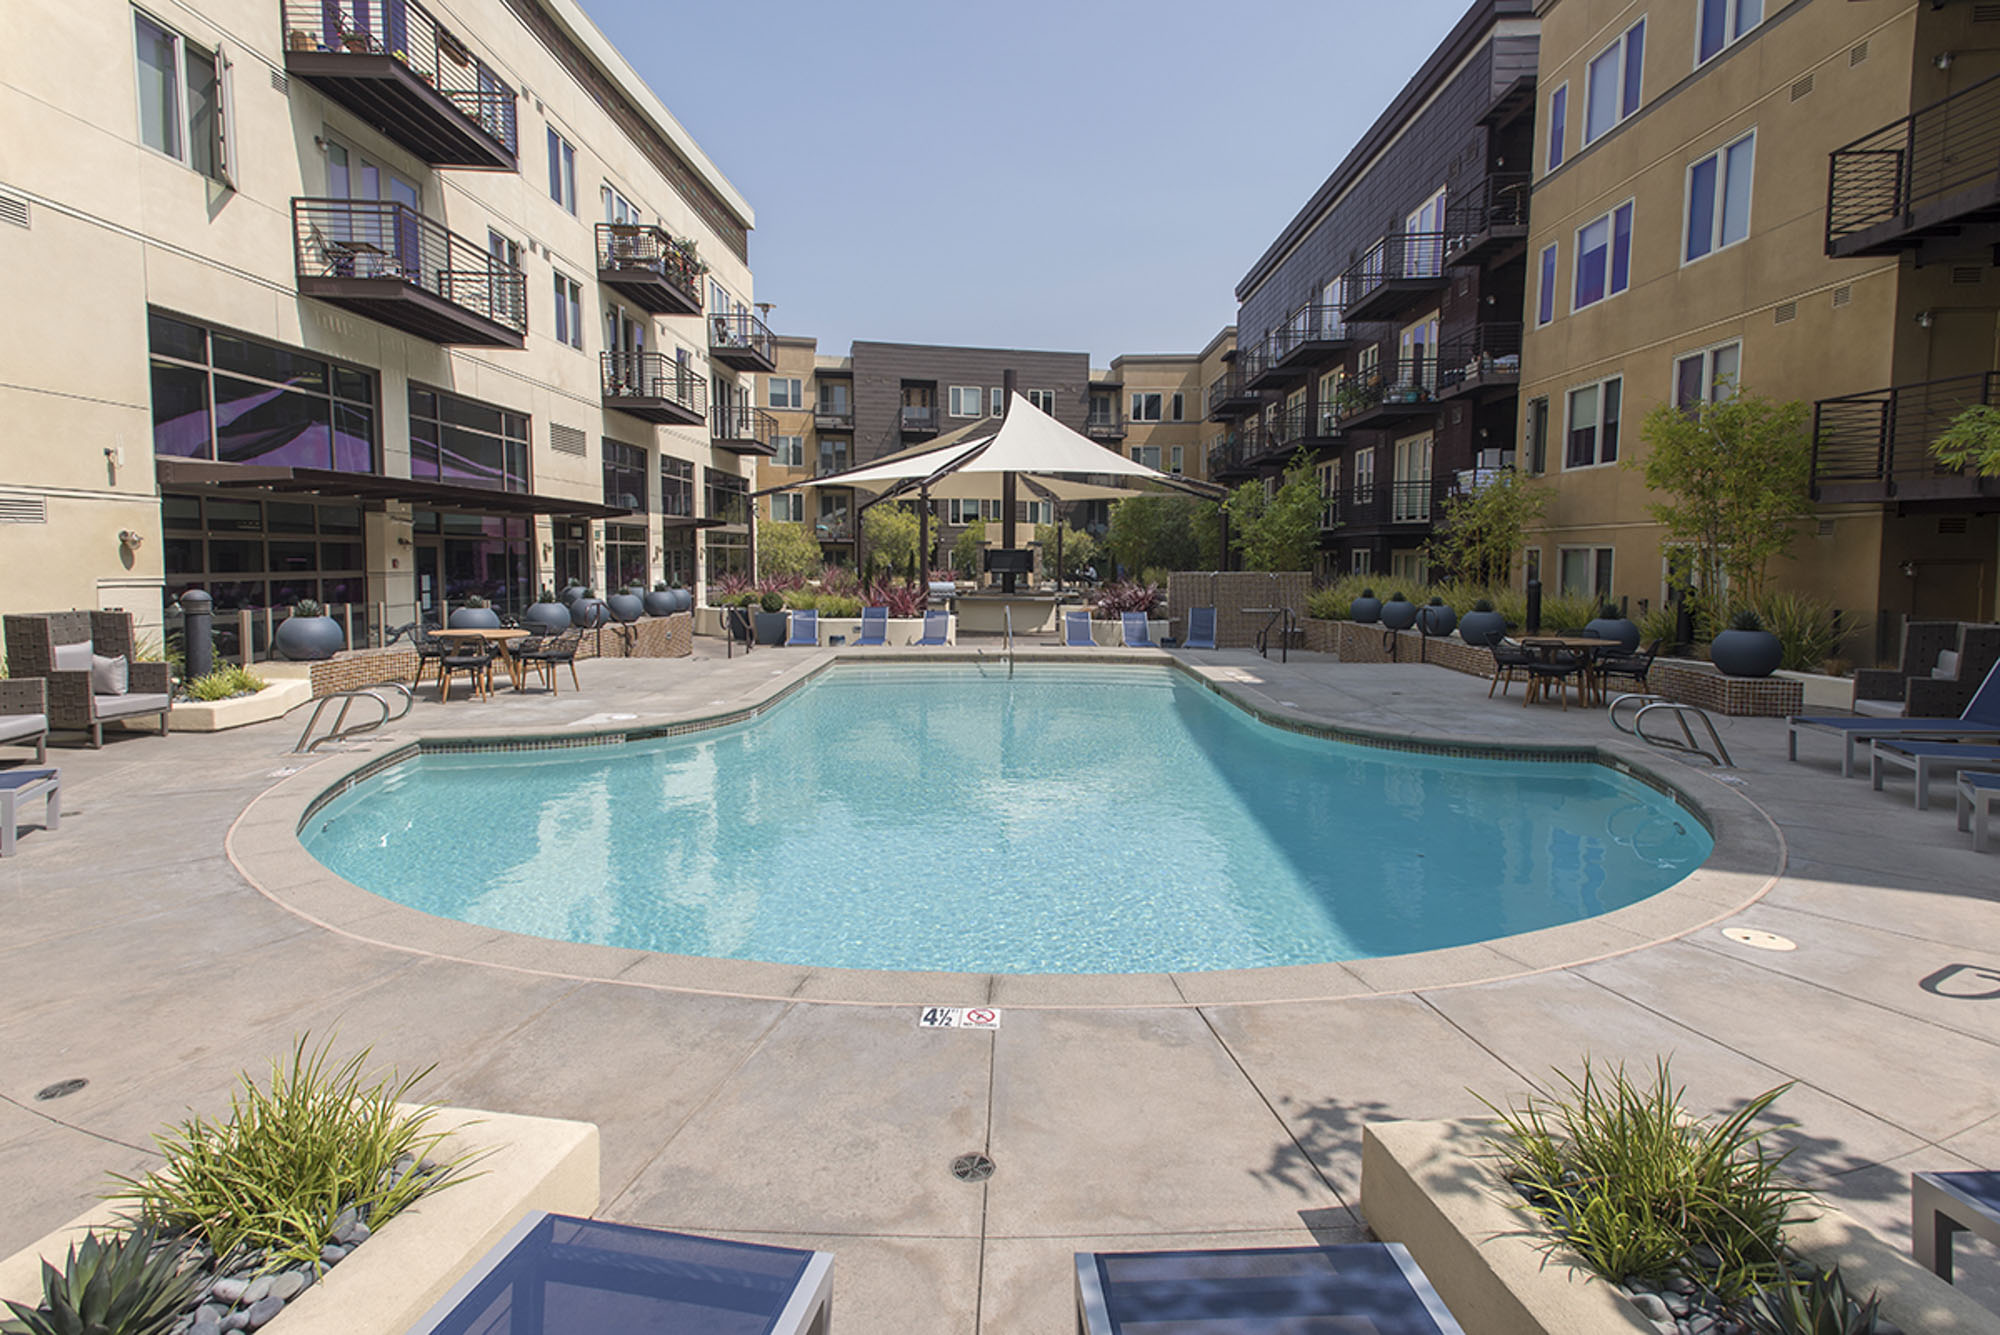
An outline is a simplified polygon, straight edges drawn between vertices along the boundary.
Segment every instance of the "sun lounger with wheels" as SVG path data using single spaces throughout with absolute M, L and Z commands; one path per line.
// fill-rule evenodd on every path
M 852 643 L 857 646 L 886 646 L 888 611 L 887 606 L 863 607 L 859 633 Z
M 1988 845 L 1991 822 L 1996 805 L 2000 805 L 2000 772 L 1960 770 L 1956 786 L 1958 830 L 1972 832 L 1974 850 L 1982 850 Z
M 1403 1245 L 1391 1242 L 1288 1248 L 1075 1254 L 1078 1335 L 1118 1335 L 1122 1332 L 1244 1333 L 1257 1332 L 1375 1332 L 1379 1335 L 1463 1335 L 1463 1331 Z
M 1182 649 L 1216 650 L 1216 609 L 1212 607 L 1197 607 L 1190 609 L 1187 630 L 1181 644 Z
M 818 641 L 817 610 L 794 610 L 790 612 L 789 636 L 784 647 L 817 647 Z
M 1147 615 L 1142 612 L 1127 612 L 1120 615 L 1123 643 L 1125 647 L 1157 647 L 1150 638 Z
M 1881 718 L 1844 715 L 1800 715 L 1788 717 L 1788 758 L 1796 762 L 1798 737 L 1802 729 L 1827 732 L 1844 738 L 1842 777 L 1853 777 L 1857 746 L 1865 746 L 1878 739 L 1910 738 L 1927 740 L 2000 741 L 2000 663 L 1996 664 L 1958 718 Z
M 948 642 L 949 612 L 941 610 L 927 610 L 924 615 L 922 636 L 913 643 L 918 646 L 945 646 Z
M 1876 739 L 1872 744 L 1870 756 L 1870 785 L 1877 791 L 1882 790 L 1886 767 L 1892 766 L 1912 770 L 1915 780 L 1914 804 L 1918 810 L 1927 810 L 1930 780 L 1938 773 L 1956 771 L 1967 767 L 1982 768 L 2000 767 L 2000 745 L 1904 739 Z
M 1064 617 L 1064 647 L 1097 647 L 1093 631 L 1089 612 L 1065 612 Z

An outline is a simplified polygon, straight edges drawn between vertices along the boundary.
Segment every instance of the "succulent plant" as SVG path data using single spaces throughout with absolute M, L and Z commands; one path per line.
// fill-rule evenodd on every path
M 464 598 L 463 607 L 474 609 L 484 609 L 490 607 L 490 600 L 482 596 L 474 594 Z
M 1617 605 L 1607 602 L 1599 608 L 1598 617 L 1604 620 L 1616 620 L 1623 619 L 1624 613 Z
M 1730 619 L 1729 628 L 1737 631 L 1760 632 L 1765 629 L 1762 619 L 1753 609 L 1744 608 L 1734 613 Z
M 1480 598 L 1475 601 L 1472 610 L 1476 612 L 1485 613 L 1491 612 L 1495 610 L 1493 602 L 1489 599 L 1485 598 Z
M 544 603 L 551 603 L 557 601 L 556 591 L 549 583 L 543 583 L 540 588 L 537 601 Z
M 1436 607 L 1444 606 L 1444 601 L 1441 596 L 1432 596 L 1429 600 L 1429 605 Z
M 775 592 L 767 592 L 762 594 L 759 603 L 761 610 L 767 613 L 777 613 L 784 610 L 785 602 L 783 595 Z
M 292 615 L 299 617 L 319 617 L 325 615 L 325 606 L 317 600 L 307 598 L 296 600 L 292 606 Z
M 34 1308 L 8 1301 L 13 1318 L 0 1323 L 4 1335 L 162 1335 L 201 1293 L 204 1277 L 199 1270 L 182 1267 L 183 1249 L 177 1245 L 161 1245 L 155 1230 L 144 1226 L 127 1233 L 87 1232 L 81 1243 L 71 1245 L 61 1271 L 45 1261 L 42 1268 L 43 1302 Z
M 1359 596 L 1363 598 L 1373 598 L 1376 596 L 1372 588 L 1364 587 Z
M 1879 1299 L 1872 1293 L 1863 1301 L 1851 1296 L 1837 1266 L 1793 1282 L 1761 1289 L 1744 1314 L 1751 1335 L 1874 1335 L 1885 1327 L 1878 1316 Z
M 666 580 L 663 579 L 654 581 L 653 591 L 662 592 L 670 591 L 670 586 Z
M 1402 603 L 1408 601 L 1407 597 L 1401 591 L 1393 592 L 1388 601 L 1391 602 Z

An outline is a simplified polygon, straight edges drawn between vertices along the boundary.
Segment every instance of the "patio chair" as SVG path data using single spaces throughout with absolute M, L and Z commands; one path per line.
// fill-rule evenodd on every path
M 34 745 L 36 764 L 45 761 L 48 725 L 45 681 L 38 679 L 0 680 L 0 744 Z
M 575 667 L 575 658 L 582 639 L 582 629 L 573 627 L 555 636 L 531 638 L 516 642 L 511 651 L 516 661 L 535 670 L 552 693 L 559 694 L 557 683 L 557 668 L 567 665 L 571 673 L 574 688 L 581 690 Z
M 1959 637 L 1959 623 L 1951 621 L 1909 621 L 1904 624 L 1902 645 L 1898 668 L 1859 668 L 1854 675 L 1856 699 L 1904 702 L 1907 682 L 1914 678 L 1929 677 L 1935 668 L 1940 653 L 1955 650 Z
M 1528 684 L 1528 671 L 1538 660 L 1534 653 L 1517 644 L 1502 642 L 1489 647 L 1494 665 L 1489 692 L 1489 700 L 1493 696 L 1495 689 L 1499 687 L 1503 698 L 1511 685 L 1517 678 Z
M 1846 715 L 1797 715 L 1788 717 L 1788 758 L 1796 763 L 1798 738 L 1802 730 L 1827 732 L 1844 738 L 1842 777 L 1853 777 L 1857 744 L 1865 745 L 1881 740 L 1906 739 L 1973 741 L 2000 741 L 2000 663 L 1994 664 L 1957 719 L 1913 718 L 1883 718 Z
M 452 678 L 460 673 L 467 674 L 474 698 L 485 698 L 491 695 L 492 666 L 497 656 L 494 650 L 481 640 L 471 645 L 453 647 L 441 661 L 440 702 L 448 702 Z
M 1950 718 L 1960 714 L 2000 658 L 2000 624 L 1970 624 L 1962 626 L 1954 649 L 1939 653 L 1937 665 L 1926 675 L 1906 681 L 1904 692 L 1905 718 Z
M 133 619 L 130 613 L 111 611 L 74 611 L 57 613 L 9 615 L 4 618 L 9 679 L 41 679 L 45 685 L 49 731 L 86 731 L 93 749 L 101 747 L 104 723 L 157 715 L 163 737 L 169 729 L 172 683 L 167 663 L 136 661 Z
M 1957 828 L 1962 832 L 1969 830 L 1973 833 L 1973 847 L 1975 851 L 1984 849 L 1989 841 L 1990 826 L 1996 805 L 2000 805 L 2000 772 L 1961 770 L 1956 783 Z
M 1580 653 L 1558 650 L 1543 658 L 1532 658 L 1527 666 L 1528 686 L 1524 704 L 1531 704 L 1543 698 L 1550 684 L 1554 682 L 1560 703 L 1567 710 L 1569 681 L 1574 680 L 1577 684 L 1579 703 L 1584 704 L 1584 676 L 1588 657 Z
M 1064 647 L 1097 647 L 1090 615 L 1086 610 L 1082 612 L 1068 612 L 1064 614 Z
M 1142 612 L 1127 612 L 1121 614 L 1121 626 L 1122 640 L 1125 647 L 1158 647 L 1150 638 L 1147 614 Z
M 1196 607 L 1189 610 L 1188 626 L 1180 647 L 1184 649 L 1216 650 L 1217 610 L 1213 607 Z
M 1965 768 L 2000 768 L 2000 744 L 1884 738 L 1872 742 L 1870 754 L 1871 788 L 1881 792 L 1887 766 L 1912 770 L 1914 778 L 1914 805 L 1920 811 L 1928 808 L 1930 782 L 1939 772 L 1955 772 Z
M 886 646 L 888 611 L 887 606 L 863 607 L 859 634 L 852 642 L 855 646 Z
M 950 617 L 948 611 L 938 610 L 927 610 L 924 614 L 922 636 L 913 643 L 919 646 L 939 647 L 947 645 Z
M 414 644 L 417 656 L 417 667 L 412 686 L 421 686 L 427 670 L 442 680 L 442 661 L 451 649 L 446 642 L 435 637 L 426 628 L 417 631 L 414 636 Z
M 789 617 L 789 634 L 784 647 L 817 647 L 819 642 L 817 611 L 812 609 L 791 610 Z
M 20 804 L 37 796 L 46 799 L 43 829 L 54 833 L 60 826 L 60 772 L 56 768 L 17 770 L 0 773 L 0 857 L 11 856 L 15 850 Z
M 1661 641 L 1657 639 L 1637 653 L 1622 653 L 1615 650 L 1598 656 L 1595 665 L 1600 684 L 1608 686 L 1610 680 L 1616 678 L 1632 683 L 1636 691 L 1646 691 L 1648 687 L 1647 678 L 1652 664 L 1659 652 Z
M 1375 1331 L 1405 1335 L 1464 1335 L 1461 1328 L 1402 1244 L 1377 1242 L 1314 1247 L 1075 1254 L 1078 1335 L 1108 1335 L 1138 1331 L 1301 1331 Z

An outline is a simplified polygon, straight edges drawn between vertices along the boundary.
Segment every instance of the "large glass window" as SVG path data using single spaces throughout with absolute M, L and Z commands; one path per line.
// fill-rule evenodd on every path
M 819 412 L 842 416 L 852 414 L 851 385 L 845 381 L 825 381 L 818 385 Z
M 1755 135 L 1754 130 L 1724 148 L 1693 163 L 1688 172 L 1685 261 L 1692 261 L 1745 239 L 1748 233 L 1754 170 Z
M 1726 401 L 1736 396 L 1741 360 L 1741 342 L 1733 342 L 1683 356 L 1676 360 L 1675 399 L 1677 408 L 1688 409 L 1701 402 Z
M 748 537 L 747 531 L 711 530 L 704 535 L 707 561 L 707 576 L 711 583 L 731 574 L 748 576 L 750 572 Z
M 777 435 L 772 437 L 773 452 L 772 466 L 798 468 L 804 466 L 803 436 L 795 435 Z
M 950 386 L 948 390 L 948 410 L 952 417 L 979 417 L 984 411 L 985 390 L 980 386 Z
M 846 470 L 849 466 L 851 452 L 850 441 L 844 437 L 820 437 L 818 444 L 818 475 L 825 475 Z
M 1558 278 L 1558 245 L 1553 243 L 1543 249 L 1540 256 L 1537 319 L 1538 326 L 1552 322 L 1555 313 Z
M 226 143 L 228 66 L 216 56 L 190 43 L 178 33 L 145 14 L 134 11 L 140 138 L 143 143 L 207 176 L 228 184 L 230 176 Z
M 1577 253 L 1573 288 L 1572 311 L 1580 310 L 1626 290 L 1629 285 L 1632 225 L 1634 205 L 1629 201 L 1611 212 L 1587 224 L 1577 232 Z
M 361 508 L 354 504 L 320 504 L 309 499 L 264 501 L 197 495 L 162 496 L 163 558 L 167 596 L 172 599 L 189 588 L 203 588 L 213 599 L 218 614 L 246 608 L 285 607 L 307 597 L 333 606 L 343 621 L 352 613 L 355 643 L 366 644 L 368 611 Z M 237 617 L 217 615 L 218 643 L 225 654 L 239 653 Z M 253 618 L 253 649 L 265 650 L 263 618 Z
M 747 479 L 711 468 L 704 468 L 706 516 L 730 525 L 744 525 L 748 523 Z
M 1588 67 L 1583 142 L 1588 145 L 1637 110 L 1641 97 L 1645 24 L 1643 18 L 1591 61 Z
M 643 589 L 650 587 L 648 552 L 648 528 L 642 524 L 607 522 L 604 527 L 606 574 L 606 588 L 610 591 L 619 591 L 637 585 Z
M 412 384 L 409 394 L 411 474 L 414 478 L 521 493 L 530 491 L 528 417 L 480 401 Z
M 1764 0 L 1701 0 L 1697 34 L 1696 66 L 1705 63 L 1759 24 L 1763 18 Z
M 663 515 L 678 517 L 694 517 L 694 464 L 689 460 L 662 454 L 660 461 L 660 508 Z
M 163 456 L 376 473 L 376 376 L 291 349 L 204 327 L 155 312 L 149 313 L 155 454 Z
M 783 377 L 773 376 L 768 378 L 768 407 L 780 409 L 798 409 L 803 408 L 802 379 L 798 377 Z
M 1565 468 L 1573 469 L 1615 462 L 1618 457 L 1622 394 L 1622 379 L 1613 378 L 1573 390 L 1568 395 L 1568 420 Z
M 1157 392 L 1133 392 L 1130 396 L 1130 409 L 1128 420 L 1135 422 L 1159 422 L 1163 420 L 1164 396 Z
M 499 516 L 417 510 L 412 517 L 418 546 L 438 545 L 442 597 L 453 606 L 472 596 L 486 597 L 502 613 L 518 612 L 532 602 L 531 520 L 518 516 Z
M 549 189 L 551 198 L 573 216 L 577 212 L 575 149 L 552 125 L 547 130 Z
M 645 510 L 647 502 L 647 453 L 645 448 L 606 438 L 602 440 L 603 497 L 606 505 L 637 511 Z
M 553 275 L 554 296 L 555 334 L 557 341 L 579 349 L 582 345 L 581 289 L 579 283 L 558 272 Z

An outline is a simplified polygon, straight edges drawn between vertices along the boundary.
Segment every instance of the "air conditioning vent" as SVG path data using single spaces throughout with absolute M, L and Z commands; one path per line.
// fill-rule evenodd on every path
M 1855 67 L 1866 61 L 1869 55 L 1869 44 L 1866 40 L 1849 50 L 1849 61 L 1850 67 Z
M 1938 521 L 1938 533 L 1942 536 L 1965 535 L 1968 531 L 1968 519 L 1963 515 L 1941 516 Z
M 26 228 L 30 226 L 30 217 L 28 200 L 0 191 L 0 220 L 21 227 Z
M 289 91 L 289 82 L 287 76 L 278 69 L 270 69 L 269 76 L 271 87 L 275 92 L 288 95 Z
M 1790 100 L 1795 102 L 1807 96 L 1814 90 L 1815 82 L 1815 76 L 1809 73 L 1791 85 Z
M 1982 266 L 1974 265 L 1962 265 L 1951 268 L 1951 282 L 1955 285 L 1975 285 L 1983 281 L 1984 273 Z
M 1835 520 L 1822 518 L 1817 522 L 1817 538 L 1832 538 L 1835 534 Z
M 552 423 L 550 429 L 551 448 L 557 452 L 582 457 L 587 453 L 587 437 L 584 431 L 571 427 Z
M 1789 301 L 1774 307 L 1774 323 L 1779 324 L 1789 323 L 1797 319 L 1798 309 L 1797 301 Z
M 1973 23 L 1993 23 L 2000 22 L 2000 4 L 1984 3 L 1973 5 L 1972 18 Z
M 45 497 L 0 496 L 0 523 L 20 523 L 43 524 L 47 522 L 47 509 Z
M 1851 304 L 1853 297 L 1853 290 L 1851 285 L 1842 285 L 1834 289 L 1832 296 L 1832 304 L 1834 308 L 1842 308 Z

